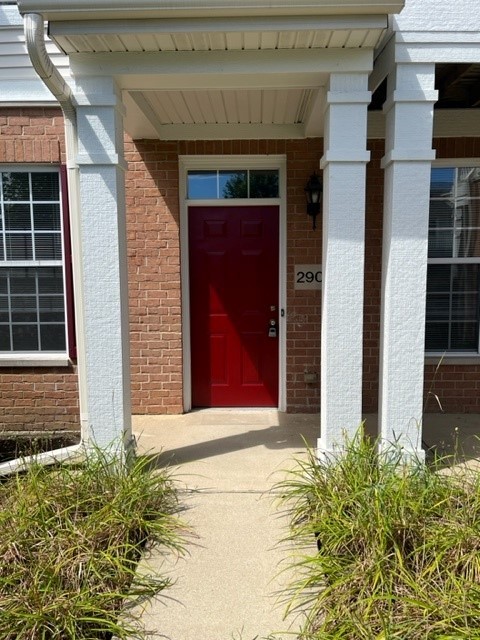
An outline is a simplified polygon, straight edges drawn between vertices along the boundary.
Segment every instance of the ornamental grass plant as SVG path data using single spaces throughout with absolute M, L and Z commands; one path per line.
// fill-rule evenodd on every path
M 438 472 L 437 465 L 429 466 L 419 463 L 405 464 L 401 451 L 394 446 L 378 454 L 376 444 L 360 434 L 351 442 L 347 443 L 345 455 L 329 460 L 318 460 L 310 449 L 307 459 L 300 460 L 281 488 L 291 516 L 290 538 L 304 550 L 300 560 L 295 561 L 299 579 L 292 588 L 290 608 L 299 608 L 307 613 L 300 639 L 311 640 L 472 640 L 480 639 L 480 475 L 464 466 L 447 474 Z
M 183 528 L 177 516 L 178 505 L 175 487 L 167 472 L 150 469 L 146 459 L 139 458 L 127 463 L 110 451 L 86 450 L 84 459 L 76 465 L 64 464 L 48 467 L 33 463 L 25 472 L 3 479 L 0 485 L 0 640 L 95 640 L 144 638 L 142 628 L 129 609 L 140 599 L 156 595 L 169 585 L 168 578 L 149 576 L 136 571 L 140 554 L 151 545 L 161 545 L 166 551 L 183 552 Z

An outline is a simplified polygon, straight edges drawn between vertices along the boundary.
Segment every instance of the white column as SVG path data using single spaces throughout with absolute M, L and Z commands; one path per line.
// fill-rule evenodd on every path
M 80 256 L 75 257 L 81 261 L 84 328 L 82 349 L 78 356 L 86 382 L 85 403 L 87 415 L 83 417 L 88 430 L 87 437 L 101 447 L 129 442 L 131 437 L 130 374 L 128 320 L 127 254 L 126 247 L 123 139 L 123 107 L 112 78 L 79 78 L 76 89 L 78 144 L 77 163 L 79 168 L 80 206 Z
M 321 325 L 321 436 L 318 442 L 319 455 L 327 455 L 341 448 L 346 436 L 353 437 L 360 425 L 362 417 L 363 294 L 364 284 L 365 180 L 366 166 L 370 156 L 366 149 L 367 107 L 370 101 L 368 74 L 331 74 L 326 100 L 325 137 L 325 151 L 321 162 L 324 182 L 323 221 L 323 279 Z
M 433 108 L 438 93 L 434 90 L 435 68 L 433 64 L 399 64 L 388 79 L 388 96 L 384 108 L 386 119 L 386 150 L 382 163 L 385 173 L 382 278 L 379 413 L 379 431 L 384 447 L 395 442 L 404 449 L 406 459 L 423 458 L 421 443 L 421 428 L 423 404 L 425 315 L 430 175 L 431 163 L 435 156 L 432 146 Z

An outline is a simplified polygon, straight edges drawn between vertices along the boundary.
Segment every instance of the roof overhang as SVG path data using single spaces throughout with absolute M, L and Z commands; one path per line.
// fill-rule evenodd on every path
M 112 77 L 121 91 L 126 109 L 125 128 L 134 138 L 187 139 L 283 138 L 313 137 L 323 135 L 323 113 L 329 74 L 336 72 L 370 73 L 373 65 L 373 52 L 381 43 L 388 28 L 388 14 L 402 10 L 405 0 L 138 0 L 137 4 L 129 0 L 18 0 L 19 12 L 41 14 L 49 23 L 49 36 L 69 58 L 72 75 L 78 78 L 103 75 Z
M 184 17 L 235 16 L 310 15 L 314 16 L 333 15 L 393 14 L 402 11 L 406 0 L 298 0 L 294 2 L 290 0 L 143 0 L 133 3 L 129 0 L 18 0 L 20 13 L 40 13 L 48 21 L 65 20 L 84 20 L 95 21 L 103 19 L 140 19 Z

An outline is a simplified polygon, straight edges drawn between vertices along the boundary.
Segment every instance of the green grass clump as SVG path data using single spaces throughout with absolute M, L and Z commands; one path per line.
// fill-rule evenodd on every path
M 326 461 L 318 460 L 311 450 L 307 460 L 301 461 L 282 486 L 292 517 L 291 538 L 302 545 L 313 547 L 316 535 L 319 551 L 306 554 L 297 564 L 301 577 L 293 588 L 291 607 L 303 608 L 308 614 L 300 638 L 314 640 L 474 640 L 480 638 L 480 478 L 478 473 L 463 471 L 446 475 L 422 464 L 405 465 L 400 452 L 393 447 L 389 452 L 377 453 L 376 445 L 359 434 L 347 447 L 344 456 Z
M 0 484 L 0 639 L 7 640 L 106 640 L 113 635 L 119 639 L 144 637 L 140 625 L 129 609 L 140 599 L 157 594 L 170 584 L 167 579 L 136 574 L 136 567 L 140 554 L 146 545 L 159 544 L 170 550 L 182 552 L 182 529 L 176 516 L 177 498 L 174 486 L 166 473 L 149 469 L 147 460 L 139 458 L 128 464 L 119 461 L 118 457 L 98 451 L 86 451 L 85 459 L 79 464 L 50 467 L 33 464 L 26 472 L 9 478 Z

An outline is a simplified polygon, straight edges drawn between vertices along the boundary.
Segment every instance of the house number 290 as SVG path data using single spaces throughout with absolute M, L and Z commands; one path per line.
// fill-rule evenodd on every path
M 321 289 L 322 275 L 321 265 L 295 265 L 295 289 Z

